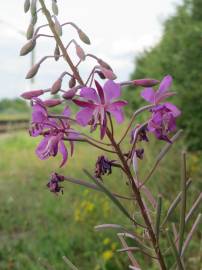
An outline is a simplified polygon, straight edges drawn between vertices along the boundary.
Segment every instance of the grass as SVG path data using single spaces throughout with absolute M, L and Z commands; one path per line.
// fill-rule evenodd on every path
M 0 164 L 0 243 L 0 269 L 17 270 L 40 270 L 44 269 L 57 270 L 69 269 L 61 257 L 66 256 L 81 270 L 112 270 L 125 269 L 128 262 L 126 255 L 116 253 L 115 249 L 120 247 L 114 232 L 108 231 L 96 233 L 93 228 L 97 224 L 108 223 L 128 224 L 125 218 L 109 200 L 103 194 L 94 192 L 69 183 L 64 183 L 64 195 L 56 196 L 48 191 L 46 187 L 50 173 L 56 170 L 60 173 L 79 178 L 85 178 L 82 168 L 93 171 L 96 158 L 100 152 L 88 146 L 77 143 L 74 157 L 68 161 L 68 165 L 63 169 L 58 170 L 59 158 L 42 161 L 38 160 L 34 153 L 38 139 L 29 138 L 27 134 L 21 132 L 0 136 L 0 142 L 1 159 Z M 179 185 L 179 147 L 175 145 L 161 165 L 161 169 L 157 171 L 153 178 L 152 188 L 166 197 L 174 196 Z M 122 179 L 120 172 L 114 169 L 112 176 L 105 177 L 105 184 L 113 187 L 116 192 L 127 193 L 127 185 L 121 185 Z M 151 151 L 147 146 L 146 149 L 145 162 L 140 164 L 144 176 L 153 162 L 152 156 L 158 153 L 158 147 L 153 147 Z M 189 171 L 193 173 L 196 181 L 201 177 L 199 166 L 201 157 L 191 155 L 190 160 L 191 167 Z M 198 242 L 194 241 L 192 245 L 190 269 L 198 265 Z M 196 187 L 192 189 L 194 195 L 200 187 L 196 182 Z M 154 266 L 150 267 L 154 270 L 158 268 Z M 164 206 L 168 203 L 164 201 Z

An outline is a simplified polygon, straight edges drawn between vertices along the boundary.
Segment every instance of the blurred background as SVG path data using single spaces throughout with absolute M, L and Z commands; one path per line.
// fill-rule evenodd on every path
M 93 226 L 103 223 L 119 223 L 124 225 L 125 221 L 112 204 L 102 195 L 65 183 L 64 196 L 54 196 L 45 187 L 51 172 L 58 169 L 58 159 L 40 162 L 34 153 L 38 140 L 29 137 L 27 130 L 30 116 L 30 106 L 19 97 L 22 92 L 32 89 L 44 89 L 50 87 L 64 69 L 64 64 L 50 60 L 43 63 L 39 73 L 31 82 L 24 79 L 29 68 L 43 56 L 48 54 L 54 49 L 54 42 L 45 38 L 39 39 L 34 53 L 25 57 L 19 57 L 20 48 L 26 43 L 26 32 L 30 19 L 29 14 L 23 12 L 23 1 L 13 0 L 1 2 L 0 30 L 0 137 L 0 269 L 40 270 L 45 269 L 68 269 L 62 259 L 63 254 L 67 256 L 81 269 L 108 270 L 126 269 L 127 261 L 126 255 L 116 253 L 116 249 L 120 247 L 115 234 L 111 232 L 98 233 L 94 231 Z M 171 74 L 174 79 L 173 89 L 178 94 L 171 99 L 184 111 L 177 125 L 184 129 L 184 137 L 172 149 L 155 174 L 151 188 L 165 196 L 165 207 L 169 197 L 176 194 L 179 188 L 180 170 L 180 153 L 182 149 L 188 149 L 188 171 L 193 181 L 190 193 L 190 204 L 201 190 L 202 162 L 202 72 L 202 0 L 151 0 L 100 1 L 58 0 L 60 22 L 73 21 L 87 33 L 91 40 L 91 46 L 83 46 L 86 52 L 94 53 L 109 63 L 113 68 L 119 80 L 137 79 L 147 77 L 161 80 L 167 74 Z M 68 166 L 58 172 L 80 178 L 84 177 L 80 169 L 86 167 L 93 171 L 96 156 L 100 153 L 92 148 L 92 155 L 86 161 L 86 154 L 89 150 L 87 146 L 77 144 L 75 156 L 69 162 Z M 200 269 L 201 257 L 200 244 L 201 234 L 197 233 L 189 249 L 190 255 L 187 269 Z M 139 95 L 141 89 L 128 88 L 123 90 L 123 95 L 130 103 L 126 112 L 128 120 L 133 110 L 144 104 Z M 146 147 L 145 163 L 142 167 L 143 176 L 147 173 L 163 143 L 157 144 L 151 137 L 151 144 Z M 115 171 L 112 176 L 106 178 L 107 183 L 118 192 L 117 182 L 121 180 L 119 173 Z M 67 27 L 64 33 L 64 39 L 76 37 L 75 31 Z M 91 63 L 82 66 L 83 77 L 88 74 Z M 117 137 L 121 136 L 123 127 L 117 127 Z M 176 210 L 173 221 L 179 217 Z M 44 21 L 39 19 L 38 25 Z M 157 269 L 154 265 L 150 269 Z

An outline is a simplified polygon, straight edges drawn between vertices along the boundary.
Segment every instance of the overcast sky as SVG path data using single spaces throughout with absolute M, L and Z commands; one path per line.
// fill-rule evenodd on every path
M 128 78 L 134 67 L 134 59 L 137 54 L 145 49 L 150 47 L 159 41 L 162 33 L 162 22 L 169 16 L 174 13 L 176 5 L 182 2 L 181 0 L 126 0 L 122 1 L 112 0 L 103 0 L 99 1 L 91 0 L 58 0 L 60 10 L 59 19 L 61 23 L 68 21 L 73 21 L 79 25 L 89 36 L 91 40 L 91 46 L 82 45 L 85 51 L 94 53 L 110 63 L 121 81 Z M 25 31 L 30 18 L 29 14 L 23 14 L 23 0 L 12 0 L 10 1 L 1 1 L 0 6 L 1 11 L 0 20 L 0 83 L 1 87 L 0 92 L 0 98 L 5 97 L 14 97 L 19 96 L 21 92 L 30 89 L 29 81 L 24 79 L 30 64 L 30 56 L 19 57 L 19 50 L 26 41 L 25 37 L 18 30 Z M 54 64 L 50 60 L 43 64 L 39 73 L 36 77 L 35 85 L 30 87 L 34 89 L 51 87 L 50 86 L 63 70 L 65 66 L 61 63 Z M 37 60 L 48 52 L 50 54 L 55 44 L 44 38 L 39 40 L 36 55 Z M 68 26 L 64 31 L 65 33 L 64 38 L 68 41 L 72 37 L 77 38 L 76 32 Z M 89 66 L 84 64 L 82 70 L 86 74 L 88 70 Z M 47 3 L 52 1 L 46 0 Z M 2 23 L 7 22 L 9 25 Z

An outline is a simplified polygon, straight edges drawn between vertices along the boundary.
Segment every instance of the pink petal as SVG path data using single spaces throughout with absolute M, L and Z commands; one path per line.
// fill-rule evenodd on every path
M 173 79 L 172 78 L 170 75 L 168 75 L 164 77 L 160 84 L 159 88 L 157 92 L 157 94 L 162 94 L 168 91 L 170 88 L 172 84 Z
M 65 107 L 65 108 L 62 114 L 63 115 L 67 117 L 70 117 L 71 113 L 71 111 L 69 107 Z
M 79 112 L 78 112 L 76 116 L 76 120 L 80 125 L 85 126 L 88 124 L 92 117 L 94 110 L 90 108 L 85 108 L 83 109 Z
M 176 106 L 171 103 L 166 102 L 164 105 L 170 110 L 172 111 L 174 117 L 178 117 L 181 113 L 181 112 Z
M 141 92 L 141 96 L 147 101 L 151 103 L 153 103 L 155 98 L 155 90 L 154 92 L 153 88 L 149 87 L 147 88 L 146 88 Z
M 60 165 L 61 168 L 67 161 L 68 157 L 68 152 L 66 147 L 63 141 L 61 140 L 59 144 L 59 149 L 63 157 L 62 162 Z
M 50 138 L 50 136 L 47 136 L 43 138 L 37 147 L 35 152 L 38 157 L 42 160 L 46 159 L 50 156 L 48 155 L 43 155 L 43 153 L 45 149 L 47 146 L 48 142 Z
M 83 101 L 76 99 L 71 100 L 77 105 L 81 107 L 87 107 L 88 108 L 93 109 L 97 106 L 95 105 L 94 104 L 89 102 Z
M 121 89 L 120 84 L 118 84 L 111 80 L 108 80 L 104 85 L 103 89 L 104 91 L 106 101 L 108 101 L 108 102 L 119 97 L 120 97 L 121 93 Z
M 110 107 L 106 110 L 112 114 L 112 115 L 116 120 L 118 124 L 122 123 L 124 119 L 124 115 L 122 109 L 120 108 L 115 108 L 114 106 L 114 108 L 110 106 Z
M 87 87 L 85 87 L 81 89 L 80 94 L 81 97 L 88 99 L 92 101 L 94 101 L 98 103 L 100 103 L 99 100 L 99 98 L 97 92 L 96 93 L 95 89 Z
M 101 103 L 104 104 L 105 102 L 104 94 L 103 89 L 99 83 L 97 83 L 99 82 L 95 80 L 95 84 L 98 92 L 98 94 L 100 98 Z

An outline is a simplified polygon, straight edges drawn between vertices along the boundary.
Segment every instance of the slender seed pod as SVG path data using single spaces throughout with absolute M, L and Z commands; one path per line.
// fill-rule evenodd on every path
M 62 27 L 58 20 L 56 16 L 54 16 L 55 24 L 55 30 L 59 36 L 62 36 Z
M 38 19 L 37 13 L 34 14 L 36 15 L 32 15 L 31 20 L 31 24 L 35 25 L 37 23 L 37 19 Z
M 30 7 L 30 0 L 25 0 L 24 5 L 24 12 L 27 13 L 29 11 Z

